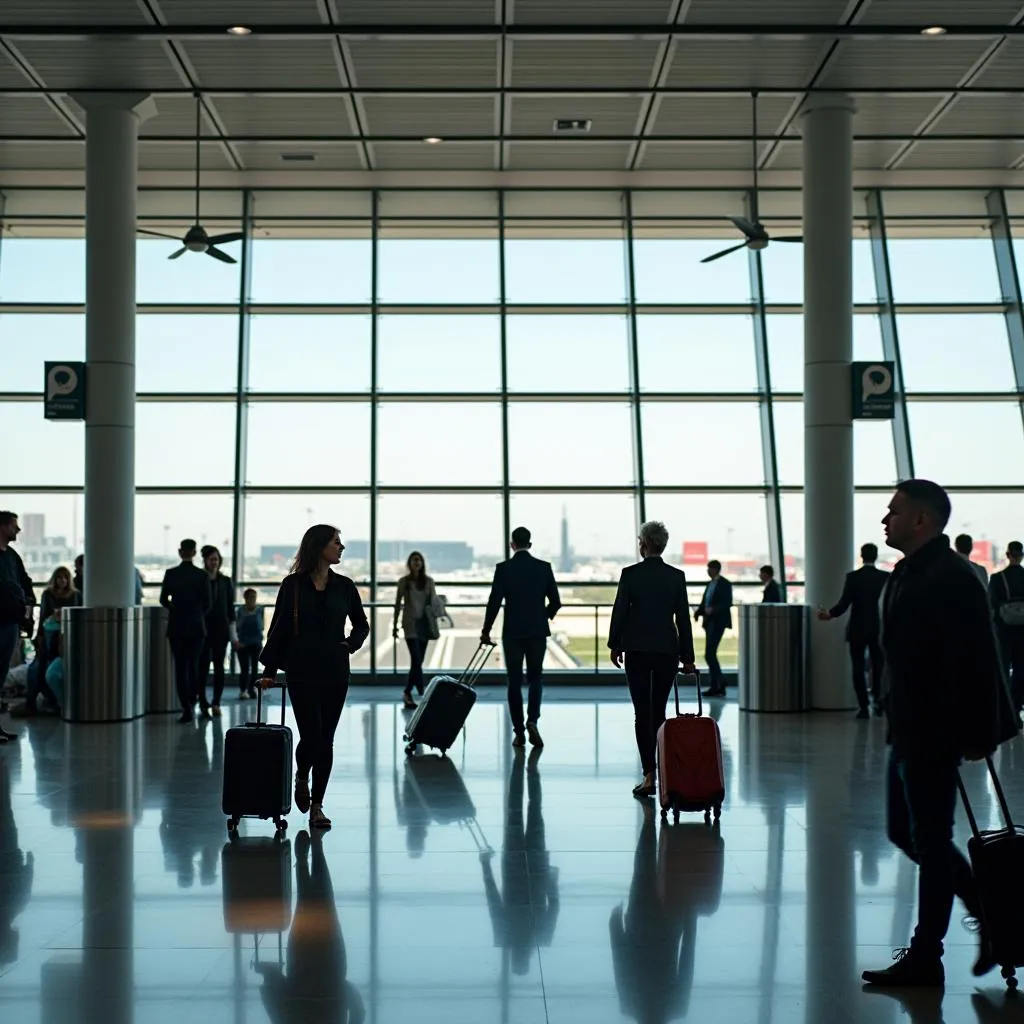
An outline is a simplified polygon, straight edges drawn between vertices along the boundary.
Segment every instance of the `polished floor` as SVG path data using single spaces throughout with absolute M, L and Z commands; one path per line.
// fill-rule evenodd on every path
M 0 1021 L 21 1024 L 300 1024 L 430 1024 L 584 1024 L 696 1022 L 770 1024 L 908 1021 L 912 1024 L 1024 1021 L 1024 1005 L 1005 1001 L 998 972 L 978 982 L 969 973 L 974 939 L 955 921 L 948 940 L 946 994 L 902 998 L 862 992 L 859 970 L 888 962 L 891 948 L 905 943 L 914 916 L 915 872 L 885 841 L 883 823 L 884 726 L 844 715 L 764 716 L 741 714 L 731 700 L 714 706 L 725 742 L 728 796 L 719 829 L 705 828 L 698 816 L 665 826 L 629 796 L 637 775 L 630 709 L 617 690 L 564 700 L 550 692 L 541 724 L 548 744 L 541 754 L 514 754 L 501 704 L 485 695 L 449 761 L 404 758 L 402 713 L 392 704 L 355 692 L 339 729 L 328 809 L 336 826 L 327 836 L 309 838 L 301 814 L 292 813 L 287 841 L 275 845 L 267 823 L 245 822 L 239 842 L 227 844 L 219 797 L 224 731 L 254 707 L 234 704 L 222 720 L 178 727 L 169 716 L 129 726 L 68 727 L 53 719 L 19 723 L 21 742 L 0 748 Z M 1011 803 L 1024 816 L 1024 749 L 1018 740 L 998 755 Z M 978 766 L 968 767 L 969 786 L 982 821 L 995 822 L 998 810 Z

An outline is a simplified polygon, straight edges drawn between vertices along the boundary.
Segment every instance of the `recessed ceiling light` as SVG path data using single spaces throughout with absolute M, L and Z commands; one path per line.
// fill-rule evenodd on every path
M 937 25 L 925 27 L 920 30 L 922 35 L 931 36 L 937 36 L 945 34 L 947 30 L 944 26 Z
M 235 26 L 228 27 L 226 31 L 230 34 L 237 36 L 246 36 L 252 34 L 252 29 L 246 26 L 237 25 Z
M 423 139 L 424 143 L 432 145 L 436 145 L 442 143 L 443 139 L 440 137 L 434 136 L 428 136 Z

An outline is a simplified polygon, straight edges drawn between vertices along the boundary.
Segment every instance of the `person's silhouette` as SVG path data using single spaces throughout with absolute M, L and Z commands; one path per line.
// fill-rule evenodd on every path
M 14 919 L 27 907 L 32 887 L 34 864 L 32 852 L 23 853 L 18 844 L 17 826 L 13 812 L 9 767 L 4 759 L 0 759 L 0 965 L 12 963 L 18 959 L 18 933 L 13 926 Z

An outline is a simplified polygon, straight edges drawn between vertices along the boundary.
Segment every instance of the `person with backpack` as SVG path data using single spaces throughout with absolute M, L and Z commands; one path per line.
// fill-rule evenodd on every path
M 12 546 L 21 530 L 17 514 L 10 511 L 0 511 L 0 674 L 5 678 L 23 632 L 32 633 L 32 610 L 36 603 L 32 581 L 26 571 L 21 557 Z M 0 743 L 5 743 L 17 737 L 0 728 Z
M 1006 556 L 1008 564 L 1005 569 L 992 575 L 989 582 L 989 597 L 993 612 L 1004 668 L 1009 677 L 1011 697 L 1018 713 L 1024 709 L 1024 565 L 1024 544 L 1020 541 L 1011 541 L 1007 547 Z

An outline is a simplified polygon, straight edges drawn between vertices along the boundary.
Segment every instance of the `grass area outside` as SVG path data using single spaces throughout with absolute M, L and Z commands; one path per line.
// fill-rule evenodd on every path
M 561 646 L 583 666 L 592 668 L 595 663 L 594 657 L 595 645 L 593 637 L 579 636 L 571 636 L 562 641 Z M 736 669 L 738 661 L 738 637 L 734 634 L 726 634 L 719 647 L 719 659 L 724 669 Z M 609 653 L 604 637 L 598 640 L 598 657 L 601 668 L 610 667 Z M 703 635 L 695 636 L 698 669 L 706 668 L 703 662 Z

